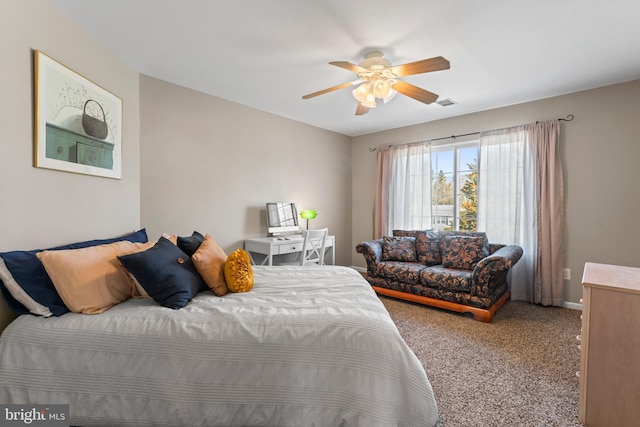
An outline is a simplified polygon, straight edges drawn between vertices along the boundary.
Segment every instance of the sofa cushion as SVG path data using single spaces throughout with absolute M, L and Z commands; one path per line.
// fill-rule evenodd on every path
M 485 232 L 473 231 L 449 230 L 443 230 L 438 232 L 438 236 L 441 240 L 447 236 L 455 236 L 476 237 L 480 237 L 485 239 L 485 247 L 489 254 L 490 252 L 490 247 L 489 240 Z
M 440 247 L 443 267 L 447 268 L 469 270 L 473 270 L 478 262 L 490 254 L 486 246 L 486 239 L 482 237 L 460 236 L 453 236 L 449 235 L 440 240 Z
M 417 261 L 426 265 L 429 266 L 441 264 L 440 241 L 437 232 L 424 230 L 426 231 L 418 231 L 416 234 L 416 247 Z
M 415 262 L 383 261 L 380 261 L 376 266 L 375 276 L 400 282 L 411 284 L 416 284 L 420 283 L 420 271 L 427 267 L 422 264 Z
M 415 262 L 417 261 L 416 248 L 416 237 L 395 237 L 383 236 L 382 261 L 394 261 Z
M 430 229 L 426 230 L 392 230 L 392 236 L 397 237 L 417 237 L 418 233 L 425 232 L 431 232 L 432 230 L 433 229 Z
M 473 272 L 468 270 L 459 270 L 446 268 L 442 266 L 431 266 L 420 271 L 420 283 L 428 287 L 437 288 L 459 292 L 470 292 L 472 281 Z

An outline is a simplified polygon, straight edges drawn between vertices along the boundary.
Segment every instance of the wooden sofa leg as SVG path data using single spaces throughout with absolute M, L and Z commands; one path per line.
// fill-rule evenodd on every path
M 491 322 L 496 311 L 508 301 L 510 297 L 510 291 L 505 292 L 489 309 L 483 309 L 470 306 L 413 294 L 380 287 L 371 285 L 378 294 L 394 298 L 413 302 L 425 305 L 465 314 L 468 313 L 472 315 L 475 320 L 487 323 Z
M 510 292 L 506 291 L 489 309 L 480 309 L 473 307 L 467 307 L 467 312 L 473 315 L 474 320 L 481 321 L 490 324 L 496 311 L 501 307 L 509 300 L 510 296 Z

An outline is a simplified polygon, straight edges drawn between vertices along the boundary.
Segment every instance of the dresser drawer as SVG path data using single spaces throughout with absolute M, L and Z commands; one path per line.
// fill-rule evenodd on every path
M 73 157 L 69 150 L 70 146 L 69 142 L 65 139 L 58 136 L 58 135 L 51 127 L 47 126 L 46 141 L 46 157 L 48 158 L 65 161 L 75 161 L 75 157 Z
M 76 146 L 77 150 L 77 163 L 82 164 L 109 169 L 113 169 L 113 156 L 112 151 L 106 150 L 100 147 L 96 147 L 85 143 L 78 142 Z
M 294 243 L 279 245 L 279 249 L 278 253 L 281 254 L 300 252 L 302 248 L 303 244 L 303 242 L 298 242 L 300 243 Z

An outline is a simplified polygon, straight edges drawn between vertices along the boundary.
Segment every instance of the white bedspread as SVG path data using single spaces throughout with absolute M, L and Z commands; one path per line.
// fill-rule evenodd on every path
M 130 299 L 99 315 L 67 314 L 55 319 L 23 315 L 10 324 L 0 338 L 0 403 L 70 404 L 71 425 L 141 426 L 433 426 L 438 418 L 434 396 L 423 367 L 400 336 L 388 313 L 368 284 L 355 270 L 344 267 L 254 267 L 255 285 L 251 292 L 220 297 L 203 291 L 184 309 L 174 311 L 143 299 Z

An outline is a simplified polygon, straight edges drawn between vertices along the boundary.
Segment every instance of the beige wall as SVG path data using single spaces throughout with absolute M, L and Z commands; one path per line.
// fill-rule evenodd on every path
M 373 236 L 373 198 L 376 154 L 368 149 L 391 144 L 403 143 L 491 129 L 574 115 L 576 120 L 561 125 L 561 156 L 563 164 L 566 211 L 566 231 L 565 236 L 566 266 L 571 269 L 571 280 L 565 282 L 565 301 L 577 303 L 581 297 L 581 277 L 585 261 L 640 267 L 640 251 L 637 246 L 640 236 L 637 225 L 637 214 L 640 210 L 640 194 L 638 187 L 640 180 L 640 80 L 631 82 L 448 119 L 353 138 L 353 210 L 352 264 L 365 267 L 364 258 L 355 252 L 355 245 Z
M 365 266 L 361 255 L 355 253 L 355 244 L 371 238 L 375 154 L 368 148 L 503 127 L 574 114 L 577 119 L 562 126 L 562 156 L 565 174 L 567 226 L 566 237 L 567 266 L 572 269 L 572 280 L 565 282 L 565 299 L 579 301 L 581 271 L 586 261 L 640 266 L 640 257 L 635 244 L 639 237 L 634 216 L 640 209 L 637 185 L 640 181 L 640 141 L 640 81 L 633 82 L 354 138 L 349 138 L 143 76 L 129 68 L 45 0 L 0 0 L 0 65 L 3 77 L 0 81 L 0 195 L 0 251 L 35 248 L 124 233 L 145 225 L 153 239 L 163 232 L 187 234 L 195 229 L 213 234 L 227 252 L 241 246 L 244 238 L 265 235 L 264 203 L 268 201 L 295 201 L 299 208 L 314 208 L 320 212 L 312 227 L 328 227 L 337 238 L 337 264 Z M 33 168 L 33 115 L 32 48 L 42 51 L 123 99 L 123 178 L 118 180 Z M 12 316 L 0 299 L 0 329 Z
M 317 209 L 318 217 L 310 222 L 310 228 L 328 227 L 331 234 L 337 237 L 336 263 L 346 265 L 351 263 L 351 155 L 350 138 L 145 76 L 141 76 L 141 150 L 142 222 L 154 237 L 164 232 L 188 236 L 193 230 L 210 233 L 227 253 L 242 246 L 245 238 L 266 236 L 265 202 L 296 202 L 298 209 Z
M 123 64 L 79 27 L 44 0 L 0 0 L 1 89 L 0 106 L 0 142 L 3 152 L 0 158 L 0 193 L 4 199 L 0 211 L 0 251 L 45 247 L 93 238 L 109 237 L 145 226 L 153 239 L 163 232 L 188 234 L 194 229 L 211 233 L 228 252 L 240 246 L 245 238 L 266 235 L 264 204 L 268 201 L 295 201 L 299 208 L 315 208 L 320 215 L 310 223 L 314 227 L 328 227 L 337 240 L 336 263 L 348 265 L 351 259 L 351 191 L 351 161 L 350 138 L 142 76 Z M 123 179 L 117 180 L 33 168 L 33 114 L 32 49 L 40 50 L 123 99 Z M 0 298 L 0 331 L 13 316 Z M 141 145 L 145 155 L 141 167 Z
M 0 206 L 0 251 L 45 247 L 89 239 L 114 236 L 132 231 L 140 225 L 139 126 L 139 83 L 138 74 L 118 60 L 65 16 L 43 0 L 0 0 L 0 103 L 0 192 L 2 199 Z M 33 167 L 33 114 L 32 49 L 40 50 L 68 67 L 112 92 L 123 100 L 123 178 L 119 180 L 75 174 Z M 0 329 L 13 316 L 0 298 Z

